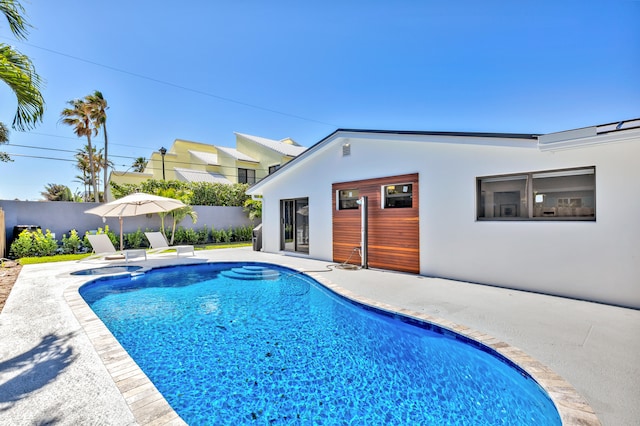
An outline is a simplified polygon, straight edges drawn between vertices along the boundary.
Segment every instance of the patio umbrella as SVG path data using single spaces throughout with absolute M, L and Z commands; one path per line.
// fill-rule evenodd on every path
M 123 218 L 154 213 L 168 212 L 183 207 L 187 206 L 179 200 L 145 193 L 135 193 L 116 200 L 85 211 L 85 213 L 93 214 L 103 217 L 118 217 L 120 225 L 120 250 L 123 250 Z

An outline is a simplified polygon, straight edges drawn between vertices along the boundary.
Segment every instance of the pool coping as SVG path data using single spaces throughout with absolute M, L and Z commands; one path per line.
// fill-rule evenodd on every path
M 551 369 L 519 349 L 485 333 L 451 321 L 403 308 L 397 307 L 358 295 L 337 285 L 324 277 L 316 273 L 306 273 L 332 291 L 348 299 L 388 312 L 420 320 L 453 332 L 494 350 L 498 354 L 506 358 L 530 375 L 547 393 L 559 413 L 563 425 L 581 425 L 598 426 L 602 424 L 597 417 L 594 410 L 572 385 Z
M 277 262 L 281 266 L 292 269 L 310 276 L 331 291 L 350 300 L 388 312 L 420 320 L 462 336 L 490 349 L 507 359 L 530 375 L 547 393 L 559 414 L 563 425 L 601 425 L 593 409 L 571 384 L 549 368 L 519 349 L 485 333 L 448 320 L 383 303 L 357 294 L 334 283 L 320 274 L 289 265 L 284 262 Z M 87 335 L 114 382 L 121 393 L 138 424 L 151 426 L 170 425 L 186 425 L 160 392 L 79 294 L 79 287 L 96 278 L 88 276 L 87 280 L 71 285 L 64 290 L 64 298 Z

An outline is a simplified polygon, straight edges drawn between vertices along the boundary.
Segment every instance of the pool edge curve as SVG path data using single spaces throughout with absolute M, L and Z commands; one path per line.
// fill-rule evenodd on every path
M 288 265 L 284 262 L 258 262 L 268 264 L 275 264 L 306 274 L 331 291 L 349 300 L 384 311 L 420 320 L 460 335 L 494 351 L 526 372 L 544 389 L 557 410 L 563 425 L 601 425 L 593 409 L 571 384 L 545 365 L 528 355 L 522 350 L 485 333 L 445 319 L 390 305 L 359 295 L 336 284 L 319 273 Z M 139 425 L 182 425 L 186 424 L 169 404 L 151 381 L 124 349 L 80 295 L 79 288 L 93 279 L 88 276 L 86 281 L 71 285 L 64 290 L 64 298 L 74 314 L 128 405 Z M 165 265 L 164 267 L 187 265 Z

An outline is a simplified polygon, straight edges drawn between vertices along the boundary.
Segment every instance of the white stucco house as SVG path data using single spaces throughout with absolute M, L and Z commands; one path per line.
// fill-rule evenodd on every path
M 249 195 L 263 197 L 262 251 L 285 252 L 331 262 L 361 263 L 364 256 L 366 266 L 564 296 L 640 309 L 640 118 L 621 122 L 549 134 L 524 134 L 392 131 L 338 129 L 250 188 Z M 365 240 L 362 233 L 363 204 L 367 205 Z

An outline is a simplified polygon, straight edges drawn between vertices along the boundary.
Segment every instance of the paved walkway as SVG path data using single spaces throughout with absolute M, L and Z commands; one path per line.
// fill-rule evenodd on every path
M 295 257 L 254 252 L 249 248 L 196 252 L 196 258 L 157 257 L 139 264 L 150 267 L 172 263 L 187 263 L 214 260 L 253 260 L 277 263 L 305 270 L 325 284 L 388 309 L 411 312 L 415 315 L 434 319 L 453 328 L 478 330 L 473 335 L 489 344 L 499 347 L 518 355 L 519 349 L 546 366 L 570 383 L 594 410 L 602 425 L 640 425 L 640 311 L 523 292 L 378 270 L 329 270 L 326 262 Z M 159 410 L 161 414 L 147 424 L 181 424 L 180 419 L 163 408 L 163 400 L 142 385 L 134 365 L 105 336 L 100 322 L 82 312 L 86 305 L 75 298 L 77 288 L 90 277 L 70 276 L 69 272 L 100 265 L 93 263 L 66 262 L 62 263 L 25 266 L 0 316 L 0 423 L 15 425 L 51 424 L 64 425 L 92 424 L 115 425 L 132 425 L 146 423 L 139 414 Z M 579 423 L 579 415 L 572 423 Z

